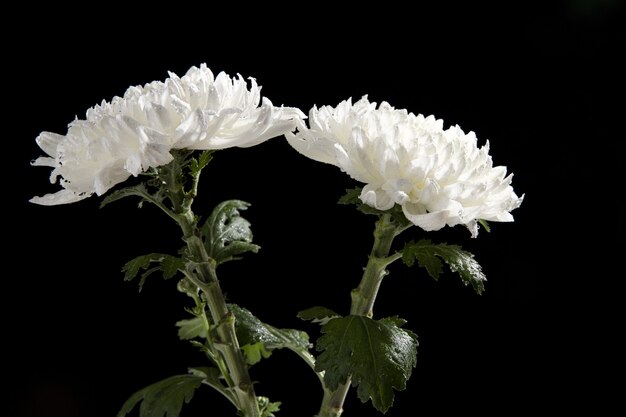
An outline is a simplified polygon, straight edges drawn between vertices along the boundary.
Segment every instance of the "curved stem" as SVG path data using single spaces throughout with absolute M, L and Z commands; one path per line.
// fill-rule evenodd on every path
M 407 227 L 399 227 L 391 221 L 390 215 L 384 213 L 377 222 L 374 233 L 374 243 L 360 283 L 351 293 L 351 307 L 350 314 L 373 317 L 373 307 L 382 281 L 388 272 L 385 267 L 400 258 L 400 254 L 389 255 L 394 238 L 400 234 Z M 343 405 L 351 383 L 350 377 L 345 384 L 339 386 L 335 391 L 325 390 L 318 417 L 339 417 L 343 412 Z

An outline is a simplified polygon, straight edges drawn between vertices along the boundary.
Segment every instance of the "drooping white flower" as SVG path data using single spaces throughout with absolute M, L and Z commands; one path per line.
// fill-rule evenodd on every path
M 250 88 L 241 76 L 232 78 L 223 72 L 215 76 L 204 64 L 199 67 L 193 67 L 181 78 L 172 73 L 164 82 L 155 81 L 144 86 L 130 87 L 122 97 L 114 97 L 110 103 L 103 102 L 87 111 L 85 120 L 76 120 L 70 123 L 66 136 L 42 131 L 36 142 L 50 156 L 37 158 L 32 165 L 52 167 L 51 183 L 61 176 L 60 183 L 64 189 L 56 193 L 34 198 L 30 202 L 45 205 L 71 203 L 88 197 L 94 193 L 101 195 L 115 185 L 150 168 L 166 164 L 172 160 L 171 149 L 184 149 L 203 150 L 253 146 L 292 130 L 297 120 L 304 116 L 299 109 L 284 107 L 277 108 L 266 98 L 261 99 L 260 88 L 252 78 Z
M 506 166 L 493 167 L 488 144 L 478 149 L 476 136 L 473 132 L 465 133 L 457 125 L 444 130 L 442 121 L 430 116 L 415 115 L 404 110 L 395 109 L 384 101 L 377 109 L 376 103 L 370 103 L 366 96 L 354 104 L 349 100 L 341 102 L 337 107 L 312 108 L 309 114 L 309 128 L 300 120 L 297 133 L 286 133 L 289 143 L 302 154 L 317 161 L 336 165 L 356 180 L 365 184 L 360 197 L 364 203 L 380 210 L 387 210 L 399 203 L 408 220 L 427 231 L 438 230 L 445 226 L 466 225 L 475 238 L 478 230 L 477 219 L 504 222 L 514 220 L 510 212 L 521 204 L 523 197 L 518 197 L 511 186 L 512 173 L 506 177 Z

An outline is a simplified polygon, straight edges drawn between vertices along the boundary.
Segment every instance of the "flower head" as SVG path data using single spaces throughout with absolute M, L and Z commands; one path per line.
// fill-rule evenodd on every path
M 378 107 L 364 97 L 353 105 L 350 99 L 342 102 L 336 107 L 325 106 L 311 109 L 308 128 L 301 120 L 297 133 L 286 133 L 289 143 L 303 155 L 318 161 L 336 165 L 357 181 L 365 183 L 360 198 L 364 203 L 380 210 L 388 210 L 398 203 L 409 221 L 427 231 L 438 230 L 445 226 L 466 225 L 475 238 L 478 229 L 477 220 L 502 221 L 514 221 L 510 212 L 521 204 L 523 197 L 518 197 L 511 186 L 512 175 L 506 175 L 506 166 L 493 167 L 488 144 L 478 149 L 476 136 L 473 132 L 465 133 L 457 125 L 444 130 L 442 121 L 430 116 L 415 115 L 404 110 L 395 109 L 385 102 Z
M 70 203 L 86 198 L 95 193 L 100 196 L 115 185 L 150 168 L 166 164 L 172 160 L 171 149 L 205 150 L 253 146 L 292 130 L 298 118 L 305 117 L 298 109 L 285 107 L 275 108 L 267 98 L 261 99 L 260 88 L 252 78 L 250 87 L 241 76 L 232 78 L 223 72 L 215 76 L 204 64 L 199 67 L 193 67 L 181 78 L 172 73 L 164 82 L 155 81 L 144 86 L 130 87 L 122 97 L 114 97 L 110 103 L 104 101 L 87 111 L 85 120 L 75 120 L 70 123 L 66 136 L 43 131 L 37 138 L 37 144 L 50 156 L 37 158 L 32 165 L 52 167 L 51 183 L 59 177 L 63 190 L 53 194 L 33 198 L 30 202 L 46 205 Z

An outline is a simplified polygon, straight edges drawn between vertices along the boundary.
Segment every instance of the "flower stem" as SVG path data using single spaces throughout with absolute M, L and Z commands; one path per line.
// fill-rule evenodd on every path
M 239 409 L 244 417 L 260 417 L 257 398 L 249 375 L 246 363 L 238 342 L 235 331 L 235 320 L 228 308 L 216 274 L 215 264 L 209 257 L 200 237 L 200 232 L 196 226 L 193 214 L 189 213 L 180 217 L 179 223 L 183 231 L 184 236 L 191 258 L 197 262 L 196 270 L 199 280 L 195 282 L 205 295 L 212 320 L 215 324 L 218 340 L 216 345 L 223 358 L 228 369 L 229 377 L 233 384 L 232 388 L 237 396 Z
M 382 280 L 388 273 L 386 267 L 399 258 L 396 256 L 389 256 L 393 239 L 401 233 L 406 228 L 396 225 L 389 214 L 383 214 L 376 223 L 374 234 L 374 243 L 363 275 L 358 287 L 352 290 L 351 295 L 352 300 L 350 314 L 364 316 L 371 318 L 373 314 L 373 308 Z M 340 385 L 336 390 L 332 391 L 325 389 L 320 411 L 317 417 L 339 417 L 343 412 L 343 405 L 351 383 L 350 377 L 345 384 Z
M 204 295 L 216 334 L 214 346 L 219 357 L 217 362 L 226 383 L 235 395 L 239 415 L 246 417 L 260 417 L 259 405 L 243 354 L 235 332 L 235 318 L 228 308 L 216 274 L 216 263 L 208 254 L 202 239 L 202 234 L 197 224 L 197 219 L 191 208 L 193 201 L 196 196 L 200 174 L 200 170 L 192 174 L 192 184 L 190 192 L 186 192 L 183 186 L 184 180 L 182 173 L 186 170 L 184 161 L 192 154 L 188 152 L 180 152 L 174 155 L 174 160 L 170 165 L 162 167 L 158 172 L 161 187 L 171 203 L 172 209 L 167 209 L 162 203 L 156 205 L 174 218 L 181 228 L 192 266 L 185 274 L 191 282 L 199 288 Z M 151 202 L 160 202 L 154 198 Z

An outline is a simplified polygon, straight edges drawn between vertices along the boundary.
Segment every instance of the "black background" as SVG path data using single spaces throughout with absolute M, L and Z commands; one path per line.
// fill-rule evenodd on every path
M 7 416 L 113 416 L 132 391 L 204 361 L 192 347 L 178 340 L 173 322 L 185 317 L 186 298 L 175 291 L 175 283 L 153 278 L 139 294 L 134 283 L 124 283 L 119 269 L 130 257 L 149 252 L 174 252 L 182 244 L 175 226 L 151 206 L 138 210 L 134 201 L 124 201 L 100 210 L 97 197 L 68 206 L 44 207 L 27 204 L 28 198 L 57 189 L 47 183 L 48 170 L 29 166 L 30 161 L 41 154 L 33 140 L 42 130 L 65 133 L 67 123 L 101 100 L 122 94 L 128 86 L 166 78 L 168 69 L 182 75 L 191 66 L 206 62 L 213 71 L 255 77 L 272 102 L 307 109 L 365 95 L 417 113 L 432 114 L 490 141 L 494 162 L 515 172 L 514 189 L 527 195 L 512 224 L 492 224 L 492 233 L 473 238 L 461 227 L 429 234 L 432 240 L 458 243 L 475 253 L 488 277 L 486 294 L 478 296 L 450 273 L 436 283 L 419 270 L 394 264 L 383 286 L 375 309 L 377 317 L 399 314 L 420 337 L 418 364 L 406 390 L 396 394 L 396 404 L 387 415 L 446 415 L 454 412 L 508 415 L 514 412 L 564 412 L 589 408 L 597 414 L 617 397 L 617 388 L 606 381 L 617 375 L 617 336 L 622 329 L 616 281 L 623 279 L 617 248 L 624 229 L 623 174 L 624 163 L 623 90 L 624 19 L 621 1 L 519 2 L 517 6 L 422 4 L 410 9 L 391 2 L 339 11 L 336 5 L 309 4 L 282 9 L 178 5 L 140 10 L 37 10 L 37 15 L 15 13 L 18 29 L 5 35 L 5 126 L 5 211 L 4 308 L 3 342 L 10 396 Z M 220 152 L 204 175 L 195 212 L 204 214 L 221 199 L 240 198 L 253 204 L 247 213 L 262 252 L 221 268 L 223 286 L 230 300 L 253 310 L 262 320 L 283 327 L 301 327 L 314 336 L 318 329 L 294 318 L 298 310 L 321 304 L 345 314 L 349 309 L 349 290 L 356 286 L 370 246 L 374 219 L 334 203 L 353 182 L 334 167 L 313 162 L 295 153 L 281 137 L 257 147 Z M 321 394 L 313 374 L 289 352 L 278 352 L 251 371 L 259 394 L 283 401 L 283 416 L 310 416 L 316 412 Z M 181 416 L 230 415 L 225 400 L 208 390 L 197 395 Z M 352 391 L 346 404 L 346 416 L 379 415 L 368 405 L 361 405 Z M 407 238 L 424 236 L 415 228 Z

